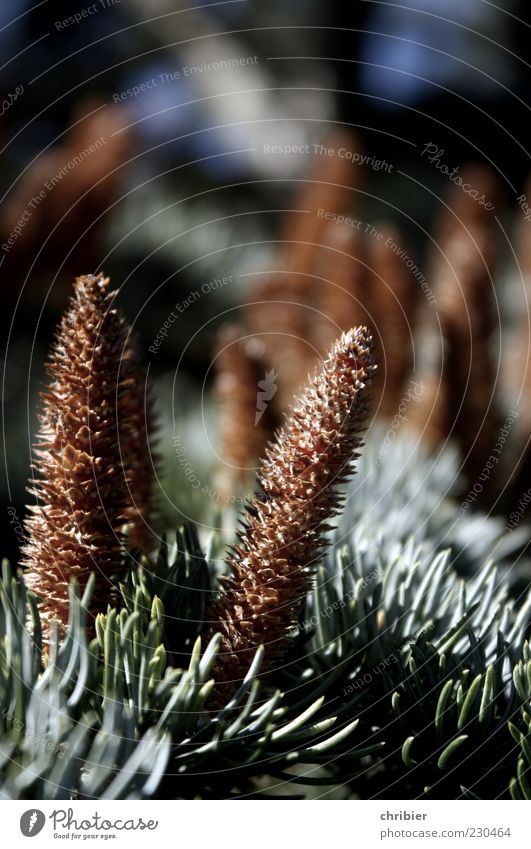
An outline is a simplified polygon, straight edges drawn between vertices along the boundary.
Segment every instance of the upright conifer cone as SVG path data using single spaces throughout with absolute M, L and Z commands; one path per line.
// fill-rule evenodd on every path
M 111 578 L 122 569 L 123 555 L 118 532 L 127 515 L 129 469 L 121 462 L 119 425 L 130 374 L 122 362 L 128 341 L 129 326 L 113 304 L 115 294 L 108 291 L 109 280 L 100 275 L 78 277 L 70 308 L 62 319 L 48 366 L 51 382 L 43 398 L 39 440 L 35 449 L 35 472 L 30 491 L 37 498 L 26 524 L 28 542 L 24 551 L 28 586 L 39 597 L 44 639 L 48 641 L 50 621 L 55 618 L 66 624 L 68 615 L 68 584 L 74 576 L 83 588 L 91 572 L 97 573 L 92 606 L 94 613 L 104 609 L 111 597 Z
M 277 423 L 275 397 L 274 370 L 269 370 L 265 355 L 265 346 L 262 338 L 248 335 L 242 326 L 226 324 L 221 327 L 218 337 L 218 355 L 216 359 L 216 392 L 220 409 L 219 425 L 222 462 L 216 477 L 216 485 L 225 499 L 240 495 L 254 479 L 254 470 Z M 257 407 L 260 396 L 260 383 L 271 374 L 271 392 L 266 394 L 268 399 L 261 410 Z
M 147 375 L 138 353 L 134 338 L 129 333 L 123 355 L 120 373 L 120 383 L 123 392 L 119 407 L 120 447 L 121 463 L 126 472 L 128 488 L 128 504 L 125 514 L 125 520 L 128 526 L 128 545 L 130 549 L 137 548 L 147 554 L 152 554 L 156 539 L 153 527 L 155 516 L 154 479 L 159 457 L 152 445 L 156 419 L 153 401 L 147 379 Z
M 230 572 L 221 598 L 214 604 L 209 616 L 211 632 L 222 632 L 221 654 L 215 678 L 227 686 L 242 679 L 258 646 L 264 643 L 266 650 L 264 671 L 270 670 L 283 651 L 288 635 L 311 583 L 313 569 L 323 549 L 327 521 L 336 514 L 342 500 L 337 488 L 351 473 L 351 462 L 361 444 L 361 434 L 367 413 L 366 386 L 370 383 L 375 370 L 371 335 L 362 327 L 348 331 L 336 342 L 321 369 L 311 381 L 274 442 L 267 450 L 258 478 L 262 491 L 250 506 L 240 538 L 229 560 Z

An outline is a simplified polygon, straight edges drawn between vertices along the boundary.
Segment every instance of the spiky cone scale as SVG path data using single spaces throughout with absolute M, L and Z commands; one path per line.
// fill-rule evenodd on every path
M 222 460 L 216 475 L 216 488 L 227 501 L 247 491 L 254 478 L 258 462 L 278 423 L 278 413 L 276 405 L 274 375 L 265 358 L 266 348 L 262 337 L 249 335 L 242 326 L 234 324 L 224 324 L 218 334 L 215 364 L 216 373 L 215 390 L 219 406 L 220 453 Z M 259 406 L 260 386 L 269 373 L 273 381 L 269 399 Z
M 108 291 L 109 280 L 99 276 L 77 277 L 70 305 L 60 324 L 48 367 L 51 382 L 43 397 L 43 411 L 40 417 L 40 432 L 35 450 L 35 473 L 30 490 L 38 503 L 30 507 L 26 527 L 28 542 L 23 551 L 27 585 L 39 597 L 44 643 L 49 641 L 51 619 L 58 619 L 63 629 L 68 617 L 68 588 L 70 580 L 75 577 L 83 589 L 92 571 L 97 575 L 91 609 L 95 612 L 104 610 L 111 597 L 111 578 L 122 568 L 123 558 L 118 529 L 124 523 L 128 496 L 126 474 L 120 459 L 118 423 L 125 385 L 120 378 L 120 364 L 128 334 L 128 325 L 113 304 L 115 294 Z
M 210 636 L 217 631 L 222 634 L 221 653 L 214 675 L 225 697 L 244 676 L 259 644 L 265 646 L 264 672 L 271 671 L 285 650 L 289 634 L 311 585 L 313 571 L 325 545 L 324 533 L 342 502 L 337 488 L 351 473 L 351 464 L 361 443 L 361 435 L 368 411 L 366 392 L 376 370 L 372 350 L 372 338 L 365 327 L 349 330 L 337 341 L 266 452 L 258 477 L 262 493 L 254 499 L 247 513 L 239 540 L 228 561 L 230 573 L 225 582 L 221 597 L 213 605 L 208 616 Z

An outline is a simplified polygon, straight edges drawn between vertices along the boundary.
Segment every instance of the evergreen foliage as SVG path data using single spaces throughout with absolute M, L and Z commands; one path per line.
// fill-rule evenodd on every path
M 455 506 L 444 488 L 455 471 L 447 457 L 424 490 L 412 488 L 431 471 L 431 460 L 416 452 L 410 502 L 403 502 L 404 486 L 389 490 L 385 484 L 403 468 L 403 453 L 412 450 L 409 441 L 399 439 L 380 468 L 372 462 L 379 446 L 374 439 L 346 493 L 346 504 L 296 627 L 292 628 L 288 654 L 271 675 L 260 676 L 264 650 L 258 650 L 240 687 L 221 705 L 211 703 L 220 637 L 215 636 L 202 649 L 200 639 L 211 593 L 216 591 L 217 563 L 203 555 L 195 529 L 188 527 L 163 543 L 156 562 L 131 556 L 119 606 L 97 616 L 95 638 L 86 634 L 92 580 L 81 595 L 74 580 L 70 589 L 69 627 L 62 643 L 54 632 L 46 665 L 42 669 L 39 615 L 35 599 L 25 588 L 23 577 L 4 565 L 0 610 L 1 792 L 5 798 L 205 798 L 323 794 L 397 798 L 530 798 L 531 654 L 529 647 L 530 598 L 511 599 L 509 567 L 505 557 L 498 570 L 468 545 L 465 578 L 455 572 L 453 549 L 444 550 L 444 542 L 462 546 Z M 375 507 L 385 489 L 388 507 L 403 518 L 400 531 L 389 508 L 385 529 Z M 480 515 L 482 533 L 491 545 L 500 528 Z M 367 468 L 380 469 L 372 477 L 372 498 L 366 498 Z M 424 522 L 420 500 L 434 514 Z M 505 554 L 519 557 L 505 539 Z

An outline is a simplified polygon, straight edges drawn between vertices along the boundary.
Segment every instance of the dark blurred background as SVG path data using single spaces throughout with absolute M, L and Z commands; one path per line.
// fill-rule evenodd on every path
M 0 131 L 2 330 L 4 473 L 2 481 L 2 554 L 16 560 L 21 536 L 13 517 L 23 520 L 31 442 L 36 430 L 36 399 L 44 378 L 44 363 L 58 318 L 67 303 L 73 276 L 104 269 L 120 292 L 121 303 L 137 333 L 151 378 L 157 388 L 162 433 L 171 432 L 175 418 L 182 422 L 190 457 L 201 472 L 208 466 L 205 444 L 215 454 L 216 421 L 210 390 L 217 328 L 251 299 L 262 274 L 274 267 L 280 242 L 289 240 L 303 180 L 320 166 L 319 144 L 339 149 L 345 137 L 353 157 L 347 205 L 365 222 L 384 220 L 397 227 L 420 268 L 425 267 L 450 185 L 448 171 L 470 160 L 487 166 L 497 178 L 496 213 L 500 251 L 500 301 L 511 291 L 506 313 L 509 330 L 526 301 L 510 281 L 528 274 L 525 231 L 516 250 L 507 234 L 523 223 L 522 195 L 529 171 L 530 39 L 529 3 L 505 0 L 502 9 L 482 0 L 412 0 L 408 3 L 329 0 L 238 0 L 190 5 L 179 0 L 56 0 L 33 5 L 25 0 L 3 0 L 0 9 Z M 178 317 L 162 340 L 157 335 L 177 303 Z M 181 509 L 178 496 L 167 501 L 168 521 Z

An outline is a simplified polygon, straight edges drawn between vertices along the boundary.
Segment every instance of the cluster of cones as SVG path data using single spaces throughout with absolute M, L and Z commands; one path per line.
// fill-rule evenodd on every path
M 28 540 L 25 550 L 26 583 L 38 598 L 45 646 L 50 644 L 55 620 L 63 632 L 68 620 L 69 585 L 74 577 L 83 589 L 93 572 L 95 576 L 91 610 L 93 617 L 118 601 L 115 590 L 127 567 L 122 529 L 127 528 L 130 545 L 139 545 L 148 555 L 153 550 L 153 460 L 149 436 L 152 413 L 144 374 L 131 337 L 131 329 L 117 307 L 107 277 L 96 275 L 77 278 L 71 303 L 60 324 L 48 367 L 50 383 L 43 399 L 32 489 L 36 501 L 26 522 Z M 263 671 L 268 672 L 282 652 L 309 589 L 316 562 L 324 546 L 327 521 L 336 514 L 342 500 L 337 487 L 349 476 L 367 414 L 366 386 L 371 383 L 375 369 L 372 340 L 366 328 L 356 328 L 335 342 L 321 369 L 301 397 L 288 422 L 269 449 L 258 478 L 262 492 L 249 505 L 238 542 L 229 555 L 224 590 L 207 615 L 206 638 L 221 633 L 221 650 L 216 671 L 221 693 L 229 694 L 246 672 L 258 645 L 268 644 Z
M 69 584 L 74 577 L 83 589 L 93 571 L 96 575 L 93 609 L 94 613 L 106 610 L 107 604 L 115 600 L 116 579 L 124 567 L 123 531 L 127 529 L 129 546 L 149 552 L 153 549 L 153 457 L 150 445 L 150 425 L 153 415 L 145 374 L 140 362 L 130 328 L 115 303 L 116 293 L 109 290 L 109 279 L 99 274 L 77 278 L 71 303 L 60 324 L 48 367 L 50 382 L 43 399 L 31 490 L 36 499 L 26 523 L 28 541 L 24 551 L 28 585 L 41 600 L 41 617 L 45 642 L 49 641 L 53 618 L 64 626 L 68 619 Z
M 328 155 L 318 161 L 315 173 L 303 182 L 298 201 L 285 226 L 276 267 L 241 311 L 241 325 L 222 327 L 216 359 L 223 463 L 218 485 L 231 496 L 246 487 L 260 458 L 260 494 L 251 501 L 236 545 L 228 557 L 229 574 L 222 593 L 210 609 L 207 636 L 220 631 L 222 648 L 215 677 L 229 690 L 243 676 L 258 645 L 267 643 L 265 670 L 271 669 L 281 654 L 311 582 L 312 570 L 323 548 L 326 528 L 342 501 L 337 487 L 350 473 L 368 413 L 366 386 L 372 384 L 373 413 L 389 421 L 400 410 L 408 381 L 413 377 L 424 389 L 407 416 L 434 449 L 453 438 L 461 447 L 465 477 L 472 483 L 495 446 L 504 419 L 499 410 L 495 269 L 496 224 L 492 211 L 501 202 L 497 182 L 487 169 L 477 166 L 462 171 L 462 179 L 490 200 L 488 209 L 455 184 L 451 189 L 424 278 L 395 228 L 354 218 L 361 190 L 352 161 Z M 127 323 L 116 308 L 115 297 L 103 275 L 78 278 L 72 303 L 60 326 L 49 368 L 51 382 L 43 401 L 40 439 L 35 451 L 34 506 L 27 522 L 28 542 L 25 553 L 29 585 L 39 597 L 47 640 L 52 618 L 66 625 L 69 581 L 76 576 L 82 585 L 96 572 L 93 613 L 106 609 L 124 563 L 120 532 L 127 525 L 133 543 L 151 551 L 153 463 L 149 446 L 150 408 L 142 372 Z M 516 384 L 527 381 L 527 360 L 509 370 Z M 439 356 L 417 360 L 415 347 L 418 339 Z M 292 405 L 291 413 L 273 438 L 282 410 Z M 522 404 L 522 426 L 530 428 L 530 418 Z M 309 371 L 316 373 L 304 389 Z M 342 147 L 339 138 L 329 148 Z
M 0 244 L 8 246 L 3 258 L 3 271 L 12 283 L 6 290 L 9 309 L 4 314 L 11 315 L 20 295 L 23 309 L 40 309 L 43 302 L 49 302 L 58 312 L 62 309 L 73 278 L 82 269 L 93 269 L 100 263 L 102 235 L 106 217 L 119 196 L 122 167 L 129 157 L 133 140 L 131 132 L 127 127 L 127 114 L 123 109 L 83 98 L 72 115 L 69 129 L 54 145 L 38 156 L 14 183 L 0 213 Z M 18 239 L 16 228 L 22 233 Z
M 391 416 L 400 402 L 401 392 L 413 365 L 413 332 L 419 300 L 418 288 L 402 256 L 399 233 L 388 224 L 373 225 L 357 217 L 362 191 L 362 170 L 349 158 L 328 154 L 318 156 L 312 173 L 304 180 L 278 239 L 279 249 L 274 270 L 268 272 L 241 309 L 239 323 L 221 326 L 216 354 L 217 383 L 216 388 L 220 412 L 220 438 L 223 463 L 218 472 L 217 487 L 227 497 L 250 486 L 257 463 L 283 415 L 340 334 L 355 326 L 367 326 L 372 333 L 379 363 L 379 375 L 373 386 L 374 407 L 382 416 Z M 348 150 L 354 153 L 360 148 L 356 137 L 337 133 L 323 149 L 330 151 Z
M 508 411 L 531 378 L 527 371 L 528 355 L 517 361 L 530 342 L 528 315 L 508 381 L 500 368 L 502 344 L 497 269 L 501 230 L 496 216 L 502 211 L 503 195 L 498 178 L 486 165 L 470 164 L 460 170 L 460 182 L 449 181 L 428 254 L 418 258 L 405 244 L 395 225 L 363 220 L 360 170 L 344 157 L 318 156 L 312 173 L 303 181 L 282 229 L 275 267 L 253 291 L 241 309 L 240 324 L 221 327 L 216 360 L 222 462 L 217 487 L 227 496 L 250 486 L 251 475 L 281 417 L 340 332 L 357 325 L 367 325 L 374 338 L 380 368 L 373 388 L 373 413 L 388 423 L 404 408 L 409 380 L 416 382 L 415 402 L 402 417 L 435 452 L 450 440 L 461 449 L 463 489 L 476 482 L 495 446 Z M 505 471 L 492 476 L 490 500 L 508 483 L 515 454 L 531 435 L 531 417 L 522 400 L 518 431 L 514 435 L 516 450 L 505 452 Z M 256 424 L 261 382 L 273 374 L 277 390 Z M 527 232 L 521 227 L 517 243 L 524 274 L 531 271 Z M 356 149 L 356 138 L 337 133 L 327 146 L 327 150 Z

